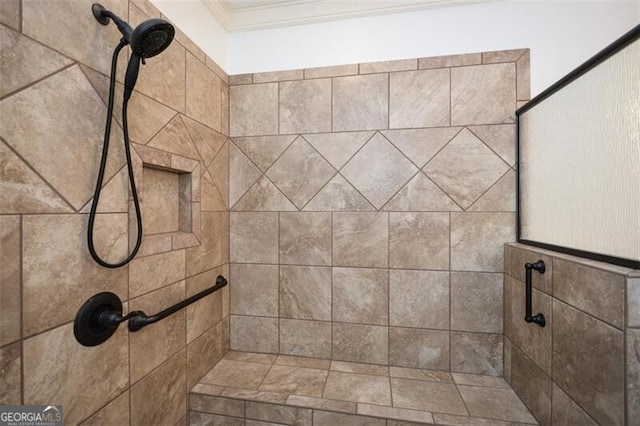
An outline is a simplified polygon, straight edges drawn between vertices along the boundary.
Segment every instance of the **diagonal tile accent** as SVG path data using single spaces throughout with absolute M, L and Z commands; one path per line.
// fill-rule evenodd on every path
M 200 156 L 206 168 L 209 165 L 226 141 L 226 137 L 220 133 L 186 116 L 181 115 L 182 120 L 188 133 Z
M 333 167 L 314 150 L 302 137 L 298 137 L 293 143 L 266 173 L 273 183 L 280 188 L 285 195 L 300 209 L 334 176 L 336 172 Z
M 102 190 L 99 200 L 97 212 L 101 213 L 124 213 L 128 212 L 129 182 L 128 172 L 126 166 L 125 166 L 109 181 L 104 184 Z M 80 213 L 89 213 L 93 199 L 93 196 L 82 209 Z M 139 180 L 135 182 L 138 186 Z
M 208 172 L 224 201 L 227 206 L 229 206 L 229 143 L 225 141 L 225 143 L 209 166 Z
M 494 125 L 470 126 L 469 129 L 488 146 L 507 162 L 510 166 L 514 166 L 516 160 L 515 156 L 516 142 L 516 129 L 515 125 L 508 124 L 506 125 Z
M 501 178 L 466 211 L 488 211 L 511 212 L 515 212 L 516 208 L 516 176 L 514 170 L 510 170 Z
M 474 135 L 466 129 L 461 132 L 438 154 L 424 167 L 423 171 L 458 204 L 466 210 L 473 202 L 505 173 L 508 167 L 504 162 L 489 149 Z
M 235 205 L 232 210 L 235 211 L 297 211 L 296 207 L 289 201 L 267 177 L 263 175 L 244 195 Z
M 0 26 L 0 56 L 2 60 L 0 64 L 0 97 L 4 96 L 57 71 L 73 63 L 73 61 L 46 47 L 4 26 Z
M 101 154 L 104 122 L 95 118 L 105 116 L 106 108 L 78 66 L 73 66 L 0 102 L 0 117 L 11 117 L 11 120 L 0 120 L 0 136 L 77 210 L 81 209 L 92 195 L 96 179 Z M 115 125 L 112 134 L 112 147 L 109 154 L 105 179 L 109 179 L 124 165 L 123 145 L 120 126 Z M 57 161 L 51 161 L 51 153 L 55 153 Z
M 424 173 L 420 172 L 412 179 L 386 204 L 382 210 L 387 211 L 461 211 L 460 207 L 429 179 Z
M 267 170 L 294 140 L 297 137 L 294 135 L 287 135 L 283 136 L 268 136 L 250 137 L 234 138 L 234 141 L 238 148 L 254 162 L 263 172 Z
M 138 92 L 134 92 L 129 104 L 128 113 L 129 134 L 131 140 L 138 143 L 145 144 L 168 123 L 176 114 L 176 112 L 160 103 Z M 108 103 L 109 77 L 95 71 L 85 66 L 81 65 L 83 72 L 106 106 Z M 122 123 L 122 99 L 124 86 L 117 82 L 115 91 L 114 118 L 118 123 Z
M 201 190 L 201 211 L 226 211 L 227 209 L 223 199 L 208 172 L 203 172 L 200 180 Z
M 382 134 L 416 165 L 421 168 L 460 131 L 461 127 L 447 127 L 443 128 L 421 129 L 397 130 L 388 130 L 382 131 Z
M 148 146 L 173 153 L 196 160 L 200 159 L 198 152 L 193 144 L 184 124 L 179 115 L 178 115 L 168 123 L 148 144 Z
M 338 170 L 364 145 L 366 141 L 370 139 L 374 132 L 345 132 L 343 133 L 306 134 L 302 136 L 326 159 Z
M 234 172 L 229 174 L 229 205 L 233 206 L 240 198 L 257 180 L 261 176 L 261 172 L 233 143 L 229 143 L 229 170 Z
M 359 193 L 353 187 L 342 175 L 336 174 L 314 198 L 305 206 L 304 211 L 375 211 L 374 207 Z
M 389 142 L 380 134 L 380 133 L 376 133 L 369 141 L 342 169 L 343 176 L 351 183 L 377 208 L 381 208 L 390 198 L 394 194 L 414 176 L 418 169 Z
M 72 208 L 48 185 L 2 142 L 0 140 L 0 194 L 0 213 L 4 214 L 13 213 L 46 213 L 73 212 Z

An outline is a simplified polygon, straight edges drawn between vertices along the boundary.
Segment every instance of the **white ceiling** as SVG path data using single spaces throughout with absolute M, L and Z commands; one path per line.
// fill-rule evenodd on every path
M 505 0 L 201 0 L 216 19 L 227 31 L 232 32 L 272 28 L 358 17 L 404 12 L 439 7 L 447 7 L 473 3 L 485 3 Z

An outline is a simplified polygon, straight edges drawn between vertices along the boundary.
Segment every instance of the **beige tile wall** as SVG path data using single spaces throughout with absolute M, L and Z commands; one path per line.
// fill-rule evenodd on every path
M 541 425 L 596 425 L 632 425 L 640 422 L 640 347 L 638 343 L 638 315 L 640 304 L 637 297 L 640 272 L 519 244 L 506 244 L 505 249 L 505 318 L 505 376 Z M 548 270 L 543 274 L 533 273 L 533 312 L 543 312 L 547 323 L 545 328 L 524 322 L 525 274 L 524 264 L 542 259 Z
M 517 103 L 528 99 L 528 49 L 232 76 L 229 77 L 230 112 L 229 177 L 231 289 L 231 349 L 330 358 L 337 360 L 498 375 L 503 373 L 503 243 L 514 240 L 515 182 L 515 111 Z
M 228 347 L 229 291 L 225 289 L 138 333 L 129 333 L 124 325 L 106 344 L 88 349 L 75 342 L 72 321 L 82 302 L 99 291 L 116 292 L 125 302 L 125 309 L 142 309 L 150 315 L 211 285 L 219 273 L 228 276 L 228 76 L 179 30 L 169 49 L 143 65 L 129 111 L 132 154 L 142 202 L 145 231 L 142 250 L 130 265 L 114 270 L 101 268 L 90 258 L 86 246 L 87 218 L 96 178 L 105 120 L 110 58 L 120 36 L 114 25 L 101 26 L 91 14 L 91 0 L 67 0 L 55 1 L 0 1 L 0 33 L 2 59 L 0 80 L 0 404 L 62 404 L 66 424 L 173 424 L 185 418 L 187 391 L 221 358 Z M 105 187 L 100 200 L 95 239 L 99 253 L 111 261 L 123 258 L 136 231 L 128 224 L 133 218 L 123 152 L 120 107 L 116 107 Z M 145 0 L 105 0 L 101 3 L 134 25 L 160 12 Z M 118 78 L 121 82 L 127 55 L 121 55 Z M 121 103 L 122 84 L 118 84 L 116 102 Z

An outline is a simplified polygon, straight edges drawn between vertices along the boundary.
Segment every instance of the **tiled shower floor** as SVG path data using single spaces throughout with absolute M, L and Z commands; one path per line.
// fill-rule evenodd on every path
M 190 391 L 190 425 L 208 424 L 243 425 L 251 426 L 277 423 L 319 425 L 400 425 L 404 422 L 449 425 L 505 425 L 538 424 L 506 381 L 497 377 L 352 363 L 297 357 L 238 352 L 230 352 Z M 271 422 L 261 423 L 249 419 Z

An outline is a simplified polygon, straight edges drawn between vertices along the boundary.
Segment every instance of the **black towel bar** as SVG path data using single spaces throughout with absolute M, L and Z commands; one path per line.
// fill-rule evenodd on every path
M 525 298 L 526 310 L 525 321 L 529 323 L 534 323 L 544 328 L 546 324 L 545 316 L 541 313 L 532 316 L 532 270 L 535 270 L 542 274 L 547 270 L 544 261 L 540 260 L 532 264 L 527 262 L 525 265 L 526 276 L 525 291 L 526 291 Z
M 129 331 L 134 332 L 141 330 L 145 326 L 155 323 L 169 316 L 212 293 L 226 286 L 229 282 L 220 274 L 216 279 L 216 284 L 156 314 L 149 316 L 142 311 L 133 311 L 123 316 L 122 302 L 116 294 L 109 292 L 98 293 L 87 300 L 78 311 L 74 324 L 74 334 L 78 342 L 85 346 L 95 346 L 103 343 L 113 335 L 121 323 L 127 321 Z

